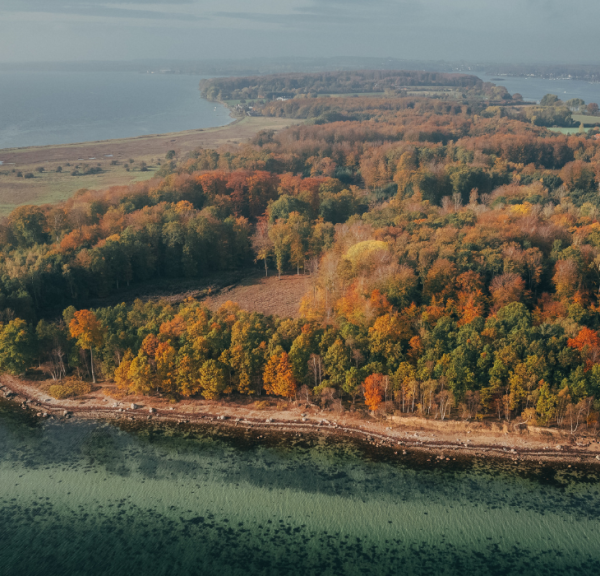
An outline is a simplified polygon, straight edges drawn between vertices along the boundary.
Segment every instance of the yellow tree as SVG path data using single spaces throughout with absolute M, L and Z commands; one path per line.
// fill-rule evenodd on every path
M 157 386 L 161 386 L 162 390 L 168 393 L 172 393 L 176 391 L 177 368 L 176 361 L 177 353 L 170 341 L 159 343 L 155 354 Z
M 116 369 L 114 375 L 115 382 L 118 388 L 124 390 L 128 390 L 131 384 L 129 373 L 134 356 L 131 350 L 127 350 L 120 364 Z
M 213 400 L 218 398 L 221 393 L 227 388 L 227 377 L 225 368 L 220 362 L 213 360 L 207 360 L 202 366 L 200 370 L 200 384 L 203 390 L 201 395 L 206 399 Z
M 90 359 L 92 378 L 94 383 L 96 383 L 93 360 L 93 347 L 101 345 L 103 338 L 103 329 L 101 324 L 94 313 L 89 310 L 82 310 L 75 313 L 69 325 L 70 333 L 72 337 L 76 339 L 81 348 L 90 350 Z

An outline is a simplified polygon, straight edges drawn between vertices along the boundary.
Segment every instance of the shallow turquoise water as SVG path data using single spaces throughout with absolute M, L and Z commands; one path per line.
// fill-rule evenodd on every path
M 133 574 L 264 575 L 297 574 L 593 574 L 600 569 L 600 485 L 595 471 L 538 469 L 468 461 L 453 461 L 434 467 L 420 455 L 394 456 L 393 452 L 370 452 L 367 446 L 291 436 L 256 440 L 242 433 L 147 428 L 123 429 L 111 424 L 75 421 L 38 423 L 5 403 L 0 405 L 0 574 L 7 575 Z

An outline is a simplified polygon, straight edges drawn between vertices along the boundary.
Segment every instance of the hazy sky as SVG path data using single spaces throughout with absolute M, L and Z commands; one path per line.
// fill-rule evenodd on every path
M 287 56 L 386 56 L 411 59 L 486 60 L 525 62 L 598 62 L 600 7 L 598 0 L 417 0 L 131 0 L 126 2 L 95 0 L 0 0 L 0 61 L 80 60 L 126 60 L 144 58 L 199 59 Z

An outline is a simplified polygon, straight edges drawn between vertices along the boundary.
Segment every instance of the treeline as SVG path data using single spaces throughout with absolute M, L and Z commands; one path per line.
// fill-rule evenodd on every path
M 202 96 L 210 100 L 253 99 L 270 99 L 281 96 L 288 97 L 311 94 L 338 94 L 383 92 L 387 90 L 396 90 L 407 87 L 432 86 L 449 86 L 461 88 L 481 88 L 483 84 L 477 77 L 468 75 L 418 71 L 389 71 L 368 70 L 360 71 L 329 72 L 308 74 L 304 73 L 283 74 L 262 76 L 215 78 L 202 80 L 200 87 Z
M 163 180 L 123 187 L 115 187 L 103 192 L 81 191 L 71 200 L 60 205 L 24 206 L 16 209 L 0 226 L 0 312 L 7 319 L 13 314 L 30 321 L 47 311 L 60 309 L 70 303 L 117 293 L 132 284 L 159 278 L 197 278 L 214 272 L 250 267 L 257 258 L 252 251 L 257 222 L 269 219 L 269 233 L 278 248 L 282 243 L 275 237 L 282 234 L 287 238 L 290 225 L 298 230 L 302 239 L 302 254 L 296 250 L 294 260 L 299 266 L 308 258 L 318 257 L 333 235 L 333 224 L 345 221 L 351 215 L 368 209 L 361 192 L 347 190 L 334 178 L 302 178 L 289 175 L 280 176 L 263 171 L 231 171 L 215 171 L 169 176 Z M 287 241 L 275 259 L 280 271 L 287 263 Z M 295 223 L 283 224 L 275 221 L 296 211 Z

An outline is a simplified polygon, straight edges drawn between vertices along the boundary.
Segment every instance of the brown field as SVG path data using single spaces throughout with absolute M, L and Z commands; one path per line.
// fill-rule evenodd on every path
M 255 275 L 247 277 L 237 283 L 222 289 L 213 296 L 206 297 L 203 301 L 209 309 L 215 310 L 228 301 L 236 302 L 242 308 L 249 311 L 262 313 L 268 315 L 297 318 L 299 314 L 299 308 L 301 300 L 309 288 L 309 277 L 304 275 L 283 275 L 279 281 L 275 272 L 270 272 L 270 276 L 266 277 L 259 275 Z
M 6 149 L 0 150 L 0 159 L 4 164 L 0 166 L 0 215 L 6 214 L 19 205 L 57 202 L 69 198 L 76 191 L 83 188 L 101 189 L 116 185 L 125 185 L 133 182 L 152 178 L 159 162 L 169 150 L 175 150 L 180 158 L 195 148 L 216 148 L 225 144 L 238 144 L 250 139 L 261 130 L 269 129 L 278 131 L 299 121 L 279 118 L 247 117 L 223 127 L 193 130 L 182 132 L 123 139 L 52 146 Z M 72 176 L 71 172 L 76 165 L 82 166 L 86 164 L 92 166 L 101 165 L 102 173 L 84 176 Z M 19 178 L 13 170 L 25 173 L 32 172 L 36 177 L 29 179 Z M 133 167 L 128 173 L 122 164 L 134 159 Z M 143 160 L 148 166 L 148 172 L 142 172 L 138 166 Z M 56 173 L 57 166 L 62 166 L 64 172 Z M 44 167 L 44 173 L 36 172 L 38 167 Z M 118 165 L 110 166 L 112 160 L 118 161 Z
M 237 303 L 243 309 L 268 315 L 277 315 L 281 317 L 299 317 L 299 307 L 302 298 L 310 288 L 310 277 L 300 274 L 283 275 L 279 281 L 274 270 L 269 270 L 269 276 L 265 277 L 263 272 L 253 267 L 234 271 L 215 273 L 202 278 L 192 279 L 157 279 L 137 285 L 132 285 L 129 289 L 105 298 L 82 300 L 77 302 L 77 308 L 97 308 L 125 303 L 130 304 L 139 299 L 145 302 L 164 302 L 175 306 L 190 298 L 203 302 L 210 309 L 215 311 L 226 302 L 231 301 Z M 57 315 L 63 310 L 54 310 L 48 317 Z

